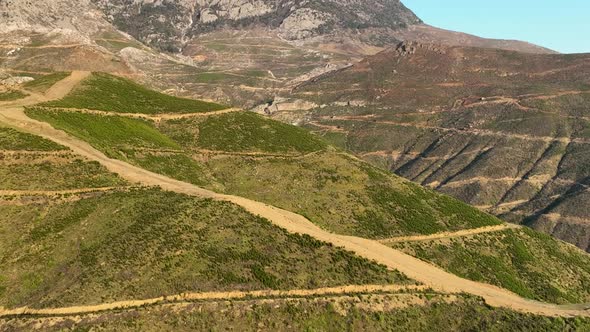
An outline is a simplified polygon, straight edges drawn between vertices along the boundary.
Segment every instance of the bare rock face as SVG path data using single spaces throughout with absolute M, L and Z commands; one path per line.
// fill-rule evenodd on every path
M 100 29 L 110 25 L 104 18 L 104 15 L 88 0 L 35 0 L 34 2 L 25 0 L 4 0 L 0 2 L 0 32 L 5 33 L 17 30 L 33 30 L 43 32 L 47 32 L 57 29 L 75 31 L 81 34 L 91 34 Z
M 285 0 L 183 0 L 179 1 L 165 0 L 90 0 L 106 14 L 107 19 L 123 31 L 148 44 L 169 51 L 180 51 L 187 40 L 197 35 L 226 28 L 238 28 L 261 27 L 277 31 L 284 39 L 298 40 L 346 29 L 386 28 L 395 30 L 422 22 L 398 0 L 305 0 L 301 1 Z
M 280 27 L 281 35 L 288 39 L 294 40 L 307 38 L 313 36 L 315 31 L 335 20 L 333 15 L 308 8 L 300 8 L 295 11 L 284 20 Z

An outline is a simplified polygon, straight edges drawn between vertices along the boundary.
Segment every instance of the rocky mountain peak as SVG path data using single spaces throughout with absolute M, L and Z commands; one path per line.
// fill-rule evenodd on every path
M 91 0 L 106 14 L 108 19 L 120 29 L 153 46 L 174 51 L 182 47 L 184 41 L 197 35 L 225 28 L 234 28 L 261 27 L 277 31 L 281 37 L 290 40 L 298 40 L 348 29 L 359 30 L 373 28 L 399 29 L 422 22 L 398 0 L 376 0 L 372 1 L 362 0 L 305 0 L 301 1 L 285 0 L 184 0 L 180 1 L 160 0 Z

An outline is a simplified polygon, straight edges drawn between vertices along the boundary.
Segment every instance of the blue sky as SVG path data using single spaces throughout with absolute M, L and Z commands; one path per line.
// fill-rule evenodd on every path
M 527 41 L 556 50 L 563 53 L 590 53 L 590 0 L 485 0 L 401 0 L 404 4 L 415 12 L 425 23 L 442 28 L 469 33 L 488 38 L 515 39 Z

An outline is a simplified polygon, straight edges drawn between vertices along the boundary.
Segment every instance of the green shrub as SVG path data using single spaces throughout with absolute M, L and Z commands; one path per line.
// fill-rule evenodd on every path
M 25 83 L 23 86 L 25 89 L 41 93 L 45 92 L 54 85 L 58 82 L 68 77 L 72 73 L 66 72 L 57 72 L 37 78 L 35 80 Z
M 162 113 L 188 113 L 207 112 L 221 110 L 227 107 L 218 104 L 196 100 L 175 97 L 157 92 L 146 88 L 130 80 L 123 78 L 103 73 L 95 73 L 85 80 L 67 96 L 63 99 L 42 104 L 41 106 L 57 108 L 72 108 L 89 109 L 121 113 L 157 114 Z

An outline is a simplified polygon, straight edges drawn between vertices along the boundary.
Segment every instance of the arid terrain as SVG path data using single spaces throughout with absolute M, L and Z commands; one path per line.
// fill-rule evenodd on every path
M 322 133 L 364 158 L 411 180 L 454 196 L 506 220 L 531 226 L 587 249 L 590 244 L 587 185 L 588 173 L 586 158 L 588 119 L 585 112 L 588 108 L 590 59 L 589 55 L 534 55 L 489 49 L 454 47 L 417 43 L 406 43 L 367 59 L 347 69 L 299 86 L 294 94 L 322 106 L 300 116 L 309 128 Z M 288 112 L 277 112 L 274 116 L 294 121 Z
M 522 41 L 488 39 L 429 26 L 397 0 L 229 1 L 15 0 L 0 2 L 0 254 L 0 331 L 96 330 L 117 331 L 208 330 L 390 330 L 393 326 L 409 330 L 522 330 L 573 331 L 590 329 L 590 228 L 587 157 L 590 55 L 565 55 Z

